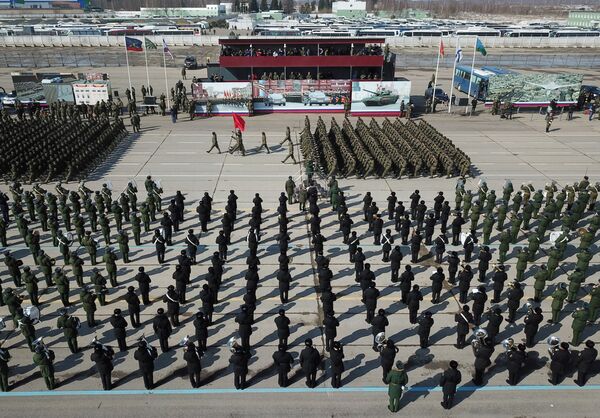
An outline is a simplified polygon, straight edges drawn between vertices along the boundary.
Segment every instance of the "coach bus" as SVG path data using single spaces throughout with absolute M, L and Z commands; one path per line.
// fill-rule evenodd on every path
M 574 30 L 558 30 L 551 32 L 550 36 L 553 37 L 600 37 L 600 31 L 594 31 Z

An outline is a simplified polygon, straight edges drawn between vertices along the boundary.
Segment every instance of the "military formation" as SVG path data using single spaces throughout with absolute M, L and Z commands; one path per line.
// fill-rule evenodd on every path
M 148 175 L 144 184 L 146 199 L 139 204 L 137 184 L 130 182 L 118 196 L 108 183 L 93 192 L 83 183 L 74 191 L 59 183 L 53 193 L 36 184 L 30 192 L 16 183 L 10 186 L 11 197 L 0 193 L 0 229 L 6 269 L 12 283 L 4 282 L 1 301 L 8 309 L 15 332 L 20 332 L 49 390 L 58 386 L 54 373 L 55 354 L 40 338 L 39 323 L 61 331 L 72 355 L 81 351 L 79 328 L 96 329 L 96 304 L 115 306 L 110 321 L 119 350 L 127 352 L 126 337 L 130 327 L 140 328 L 140 312 L 150 310 L 152 275 L 141 266 L 124 296 L 118 296 L 118 264 L 130 262 L 130 232 L 136 245 L 152 244 L 159 264 L 166 264 L 165 251 L 179 239 L 185 246 L 172 265 L 174 284 L 168 286 L 146 335 L 156 337 L 163 355 L 178 346 L 169 339 L 182 325 L 178 317 L 183 308 L 197 309 L 193 322 L 195 335 L 180 342 L 191 385 L 202 386 L 202 356 L 214 348 L 208 344 L 215 308 L 227 301 L 219 296 L 229 260 L 232 231 L 243 229 L 247 251 L 243 303 L 233 316 L 238 330 L 228 343 L 235 388 L 247 387 L 248 365 L 254 353 L 252 339 L 256 326 L 274 329 L 279 341 L 272 360 L 282 386 L 289 384 L 289 373 L 294 363 L 289 351 L 290 320 L 285 313 L 294 279 L 290 267 L 290 212 L 296 212 L 307 224 L 318 282 L 314 288 L 323 308 L 324 353 L 316 349 L 311 338 L 305 338 L 298 362 L 308 388 L 317 386 L 316 375 L 324 360 L 330 370 L 334 389 L 343 385 L 344 348 L 337 330 L 342 319 L 335 314 L 337 296 L 331 285 L 335 278 L 324 243 L 335 239 L 321 234 L 321 220 L 331 216 L 338 224 L 366 314 L 366 327 L 373 337 L 373 349 L 381 365 L 382 379 L 389 387 L 389 409 L 396 412 L 409 377 L 388 330 L 392 325 L 387 311 L 377 306 L 384 288 L 397 292 L 398 302 L 408 309 L 410 323 L 416 327 L 422 349 L 431 345 L 430 332 L 436 328 L 434 309 L 422 311 L 424 286 L 418 286 L 414 267 L 435 256 L 434 273 L 419 273 L 431 286 L 433 306 L 448 296 L 457 295 L 459 310 L 454 316 L 457 350 L 471 345 L 474 355 L 473 385 L 482 385 L 496 349 L 503 351 L 495 361 L 507 361 L 508 384 L 518 384 L 528 366 L 528 349 L 540 345 L 539 331 L 544 319 L 553 324 L 571 320 L 572 337 L 570 343 L 549 337 L 550 383 L 558 385 L 572 368 L 578 369 L 577 384 L 585 385 L 598 352 L 590 339 L 575 354 L 570 347 L 581 347 L 586 332 L 596 329 L 600 305 L 600 284 L 589 282 L 592 251 L 600 223 L 597 201 L 600 184 L 591 184 L 588 178 L 563 188 L 552 182 L 539 189 L 528 183 L 516 190 L 509 180 L 498 193 L 481 180 L 476 190 L 467 190 L 463 181 L 457 183 L 453 206 L 443 191 L 434 196 L 429 207 L 418 189 L 403 203 L 392 191 L 382 211 L 368 191 L 362 198 L 362 209 L 351 212 L 335 176 L 329 179 L 327 195 L 321 195 L 314 182 L 296 184 L 292 176 L 285 182 L 276 211 L 278 266 L 275 271 L 282 306 L 276 316 L 257 322 L 255 316 L 260 278 L 272 272 L 259 261 L 268 250 L 260 245 L 267 218 L 261 195 L 255 194 L 246 227 L 234 190 L 229 191 L 219 227 L 213 221 L 213 197 L 206 192 L 195 207 L 201 232 L 217 229 L 216 252 L 205 255 L 199 233 L 181 228 L 186 215 L 186 197 L 180 192 L 165 200 L 160 183 Z M 138 362 L 146 389 L 154 388 L 155 363 L 161 354 L 145 337 L 140 339 L 130 354 Z M 95 364 L 105 390 L 111 390 L 114 351 L 109 345 L 93 340 L 90 361 Z M 439 381 L 443 391 L 442 407 L 450 408 L 462 377 L 459 364 L 452 360 Z M 390 269 L 389 279 L 372 269 L 361 244 L 371 239 Z M 36 316 L 34 308 L 43 308 L 55 290 L 63 307 L 57 312 L 55 327 L 50 324 L 52 313 Z M 10 354 L 4 347 L 0 351 L 0 381 L 2 390 L 9 390 Z M 27 265 L 11 251 L 11 247 L 25 244 L 35 264 Z M 523 281 L 530 275 L 534 278 L 534 297 L 524 301 Z M 187 293 L 192 282 L 202 283 L 198 303 L 190 302 Z M 539 304 L 545 299 L 551 299 L 552 317 L 544 318 Z M 61 254 L 53 259 L 40 247 L 45 240 Z M 508 283 L 508 259 L 515 260 L 515 280 Z M 209 255 L 209 267 L 194 266 L 198 257 Z M 525 340 L 519 344 L 514 337 L 523 322 Z M 565 256 L 576 251 L 576 265 L 564 264 Z M 356 224 L 369 225 L 365 234 L 357 235 Z M 571 315 L 565 315 L 565 304 L 572 304 Z M 79 292 L 78 302 L 72 299 L 73 292 Z M 511 335 L 500 342 L 498 334 Z M 323 215 L 324 209 L 334 210 L 331 215 Z M 401 263 L 410 256 L 401 273 Z M 85 323 L 77 317 L 85 312 Z
M 46 111 L 37 110 L 28 118 L 11 118 L 7 113 L 3 113 L 0 129 L 0 174 L 6 181 L 14 181 L 18 180 L 27 182 L 61 180 L 70 181 L 78 178 L 102 162 L 127 134 L 125 127 L 120 117 L 109 119 L 109 107 L 98 105 L 98 113 L 80 113 L 84 110 L 77 106 L 60 103 L 55 103 Z
M 398 118 L 392 122 L 386 118 L 381 125 L 373 119 L 368 125 L 359 117 L 354 128 L 348 119 L 344 119 L 341 129 L 333 117 L 328 131 L 323 120 L 319 116 L 314 133 L 306 116 L 304 128 L 300 135 L 300 146 L 306 165 L 324 176 L 329 177 L 336 175 L 344 177 L 355 176 L 361 178 L 375 176 L 379 178 L 392 177 L 396 178 L 426 176 L 433 177 L 443 175 L 450 177 L 458 175 L 462 177 L 470 175 L 471 163 L 469 157 L 446 137 L 422 119 L 418 124 L 411 120 L 403 122 Z

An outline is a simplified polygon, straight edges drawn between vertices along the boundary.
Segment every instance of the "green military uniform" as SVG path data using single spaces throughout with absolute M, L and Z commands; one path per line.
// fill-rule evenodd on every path
M 105 262 L 106 268 L 112 288 L 118 286 L 117 279 L 117 270 L 116 261 L 117 257 L 112 251 L 108 250 L 103 257 L 103 261 Z
M 403 388 L 408 382 L 408 377 L 401 362 L 396 362 L 396 368 L 394 368 L 389 372 L 386 377 L 386 381 L 389 385 L 388 391 L 389 401 L 388 409 L 392 412 L 397 412 L 400 408 L 400 399 L 402 395 Z
M 288 199 L 288 204 L 292 204 L 293 203 L 293 199 L 294 191 L 296 186 L 291 176 L 289 176 L 288 179 L 285 184 L 285 188 Z
M 261 139 L 261 145 L 258 150 L 259 151 L 261 151 L 263 148 L 266 149 L 267 153 L 270 154 L 270 150 L 268 146 L 265 132 L 262 132 Z
M 339 201 L 339 193 L 340 191 L 336 182 L 330 189 L 330 195 L 332 207 L 332 210 L 336 211 L 338 207 Z
M 511 218 L 511 228 L 510 232 L 511 238 L 511 242 L 512 244 L 516 244 L 518 237 L 522 221 L 522 217 L 516 214 L 512 214 L 514 215 Z
M 208 151 L 205 152 L 210 153 L 214 147 L 215 148 L 216 148 L 219 154 L 221 153 L 217 138 L 217 134 L 214 132 L 212 132 L 212 144 Z
M 54 369 L 53 361 L 55 357 L 53 350 L 48 350 L 47 355 L 43 350 L 39 350 L 39 352 L 35 351 L 37 352 L 33 355 L 33 362 L 40 368 L 40 372 L 43 377 L 48 390 L 52 390 L 55 388 Z
M 534 207 L 531 202 L 527 202 L 527 203 L 523 205 L 522 212 L 523 225 L 523 229 L 528 230 L 529 228 L 529 223 L 532 217 L 532 215 L 534 211 Z
M 92 273 L 91 280 L 92 284 L 94 284 L 94 290 L 98 298 L 100 306 L 104 306 L 106 303 L 106 293 L 107 291 L 106 286 L 107 280 L 99 273 L 98 269 L 94 269 Z
M 90 257 L 91 263 L 91 265 L 96 265 L 97 261 L 97 243 L 93 237 L 92 238 L 91 233 L 90 231 L 86 231 L 82 244 L 83 245 L 84 245 Z
M 581 285 L 585 279 L 583 272 L 576 268 L 574 272 L 568 277 L 569 284 L 568 291 L 568 297 L 567 301 L 570 303 L 576 302 L 575 301 L 577 294 L 580 289 Z
M 306 202 L 308 197 L 307 192 L 307 190 L 303 187 L 301 187 L 299 191 L 298 196 L 299 210 L 301 211 L 305 211 L 306 209 Z
M 585 308 L 578 308 L 572 315 L 573 321 L 571 326 L 573 333 L 571 344 L 575 346 L 579 345 L 581 341 L 581 334 L 585 327 L 589 316 L 589 309 Z
M 7 225 L 2 216 L 0 216 L 0 246 L 1 244 L 3 248 L 8 246 L 7 239 Z
M 76 213 L 73 217 L 73 224 L 75 228 L 76 234 L 78 238 L 78 242 L 81 244 L 84 236 L 85 228 L 85 223 L 83 217 Z
M 58 221 L 55 217 L 51 217 L 48 222 L 48 224 L 50 232 L 52 239 L 53 246 L 56 247 L 60 244 L 58 242 L 58 237 L 59 225 Z
M 507 215 L 508 207 L 505 201 L 497 207 L 497 221 L 496 230 L 501 231 L 502 231 L 504 227 L 504 223 Z
M 29 317 L 25 316 L 20 319 L 20 329 L 23 336 L 24 337 L 29 348 L 32 352 L 34 350 L 33 346 L 33 342 L 36 338 L 36 331 L 32 321 Z
M 53 286 L 52 275 L 52 268 L 55 262 L 46 254 L 44 253 L 40 255 L 39 260 L 40 269 L 45 278 L 47 287 Z
M 516 273 L 516 280 L 520 282 L 523 281 L 524 277 L 524 272 L 527 267 L 527 263 L 529 258 L 529 254 L 527 250 L 528 249 L 523 249 L 517 254 Z
M 119 248 L 123 258 L 124 263 L 129 263 L 129 238 L 126 231 L 121 231 L 121 232 L 117 237 L 117 243 L 119 244 Z
M 533 262 L 534 260 L 540 245 L 540 240 L 537 234 L 535 233 L 530 233 L 528 239 L 528 249 L 529 257 L 528 261 Z
M 589 249 L 590 246 L 594 239 L 594 234 L 588 229 L 586 229 L 580 239 L 580 243 L 579 248 L 580 250 L 585 249 Z
M 501 235 L 500 235 L 499 254 L 498 259 L 499 263 L 504 263 L 506 260 L 506 253 L 508 252 L 511 239 L 510 233 L 507 231 L 502 231 Z
M 538 272 L 536 272 L 534 276 L 534 297 L 535 301 L 540 302 L 543 297 L 543 292 L 546 285 L 546 281 L 550 278 L 549 273 L 547 268 L 543 264 Z
M 151 221 L 150 210 L 147 204 L 143 203 L 140 208 L 141 218 L 141 220 L 144 225 L 144 232 L 147 233 L 150 231 L 150 223 Z
M 485 215 L 482 226 L 483 238 L 483 245 L 489 245 L 490 241 L 490 236 L 492 232 L 494 223 L 495 221 L 494 217 L 490 214 L 486 216 Z
M 577 259 L 576 268 L 578 268 L 583 274 L 585 278 L 587 271 L 589 267 L 589 264 L 593 256 L 591 252 L 588 250 L 581 250 L 577 255 Z
M 100 225 L 103 236 L 105 243 L 105 245 L 110 245 L 110 223 L 109 219 L 105 214 L 101 214 L 98 221 L 99 225 Z
M 542 205 L 543 197 L 542 190 L 537 190 L 532 199 L 533 212 L 532 214 L 533 218 L 537 218 L 538 217 L 538 213 Z
M 593 324 L 597 319 L 600 306 L 600 285 L 595 285 L 589 293 L 591 297 L 589 304 L 589 314 L 588 321 Z
M 551 306 L 552 312 L 552 316 L 551 323 L 558 323 L 560 311 L 562 310 L 564 302 L 568 295 L 567 289 L 559 286 L 553 293 L 551 296 L 553 300 Z
M 70 305 L 69 298 L 70 285 L 67 277 L 61 269 L 57 268 L 54 274 L 53 279 L 57 287 L 57 290 L 60 296 L 62 302 L 65 307 Z
M 97 296 L 84 289 L 80 294 L 80 299 L 82 303 L 83 308 L 86 313 L 87 321 L 89 327 L 94 327 L 96 324 L 94 317 L 94 314 L 96 310 L 96 305 L 95 303 L 96 297 Z
M 72 268 L 72 274 L 75 276 L 77 284 L 80 288 L 84 286 L 83 279 L 83 266 L 84 262 L 76 253 L 72 253 L 70 257 L 69 262 Z
M 23 279 L 26 286 L 26 290 L 30 298 L 31 304 L 35 306 L 39 305 L 38 292 L 38 280 L 36 276 L 32 273 L 30 268 L 28 266 L 24 268 Z
M 122 230 L 123 210 L 118 204 L 115 200 L 112 205 L 111 207 L 111 211 L 113 214 L 117 230 L 119 231 Z
M 463 196 L 463 218 L 467 219 L 468 215 L 469 217 L 469 212 L 471 208 L 473 195 L 469 192 L 471 191 L 466 191 L 464 195 Z
M 471 230 L 476 230 L 479 220 L 481 212 L 481 204 L 480 202 L 476 202 L 476 204 L 472 206 L 471 214 L 470 216 L 471 226 Z
M 142 245 L 141 244 L 141 220 L 139 216 L 138 217 L 137 212 L 133 212 L 131 215 L 131 219 L 132 231 L 134 239 L 135 244 L 138 246 Z
M 57 327 L 63 329 L 63 332 L 68 344 L 69 348 L 72 353 L 77 353 L 79 350 L 77 341 L 79 321 L 76 317 L 70 316 L 65 313 L 59 317 L 57 323 Z
M 551 247 L 548 251 L 548 255 L 549 259 L 548 260 L 547 267 L 549 274 L 549 279 L 552 280 L 554 275 L 554 273 L 561 259 L 562 258 L 559 250 L 554 247 Z
M 548 215 L 544 214 L 542 214 L 539 218 L 538 222 L 538 226 L 536 231 L 540 241 L 543 241 L 545 236 L 546 231 L 549 225 L 551 224 L 552 220 Z

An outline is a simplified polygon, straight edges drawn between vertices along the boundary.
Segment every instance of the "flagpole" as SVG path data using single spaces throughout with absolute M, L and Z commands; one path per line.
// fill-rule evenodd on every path
M 450 89 L 450 93 L 448 111 L 449 115 L 451 113 L 452 105 L 453 92 L 454 86 L 455 74 L 458 57 L 455 52 L 455 57 L 453 66 L 452 75 L 452 79 Z M 456 52 L 460 50 L 460 38 L 457 38 L 456 48 Z
M 469 86 L 468 91 L 467 104 L 465 110 L 465 115 L 469 110 L 469 101 L 473 76 L 475 59 L 477 44 L 478 37 L 476 35 L 475 40 L 472 62 L 471 72 L 469 80 Z
M 163 54 L 164 74 L 165 78 L 166 94 L 165 92 L 167 99 L 167 105 L 170 109 L 170 105 L 169 86 L 167 77 L 166 58 L 166 53 L 164 50 L 164 39 L 163 41 Z
M 146 37 L 144 34 L 144 46 L 143 44 L 145 59 L 146 70 L 147 80 L 147 87 L 151 86 L 150 85 L 149 78 L 149 74 L 147 56 L 147 50 Z
M 132 87 L 130 70 L 129 65 L 128 53 L 126 37 L 124 34 L 124 39 L 126 50 L 126 61 L 128 77 L 129 85 L 129 86 L 130 91 Z
M 440 59 L 440 55 L 442 43 L 442 37 L 440 37 L 440 43 L 438 46 L 438 52 L 434 82 L 432 93 L 432 98 L 431 111 L 433 114 L 435 103 L 436 98 L 435 97 L 435 93 L 437 84 L 439 65 Z

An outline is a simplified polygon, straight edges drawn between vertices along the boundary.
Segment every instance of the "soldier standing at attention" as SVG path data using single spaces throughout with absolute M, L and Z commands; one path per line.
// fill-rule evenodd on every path
M 398 412 L 400 408 L 400 399 L 405 386 L 408 382 L 408 377 L 404 369 L 404 365 L 401 361 L 397 361 L 394 368 L 386 375 L 386 382 L 389 386 L 388 392 L 389 400 L 388 409 L 392 412 Z

